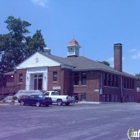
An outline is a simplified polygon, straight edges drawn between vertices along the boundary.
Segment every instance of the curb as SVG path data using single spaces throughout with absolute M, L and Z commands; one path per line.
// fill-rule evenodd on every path
M 16 103 L 10 102 L 12 103 L 0 103 L 0 106 L 4 105 L 2 106 L 13 105 L 20 105 L 20 103 Z

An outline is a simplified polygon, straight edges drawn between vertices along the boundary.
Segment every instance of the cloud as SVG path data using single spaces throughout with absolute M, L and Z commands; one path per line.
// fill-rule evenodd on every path
M 111 57 L 107 60 L 110 61 L 114 61 L 114 59 L 115 58 Z
M 127 51 L 131 52 L 136 52 L 138 50 L 134 49 L 131 49 Z
M 114 61 L 114 57 L 110 57 L 110 58 L 106 60 L 109 61 L 113 62 Z M 123 62 L 126 58 L 124 57 L 122 57 Z
M 138 52 L 133 55 L 132 56 L 133 59 L 137 59 L 140 58 L 140 51 Z
M 31 0 L 34 4 L 44 7 L 46 7 L 49 1 L 50 0 Z

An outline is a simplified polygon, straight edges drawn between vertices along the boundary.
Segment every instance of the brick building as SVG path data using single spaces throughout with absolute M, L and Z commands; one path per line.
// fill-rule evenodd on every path
M 24 61 L 16 67 L 15 71 L 5 74 L 7 78 L 7 82 L 6 85 L 5 90 L 11 87 L 15 87 L 16 90 L 22 89 L 25 90 L 40 90 L 44 91 L 49 90 L 56 90 L 63 94 L 75 95 L 78 96 L 78 100 L 80 101 L 101 102 L 122 102 L 120 101 L 129 102 L 136 102 L 136 88 L 137 78 L 133 75 L 126 73 L 122 71 L 122 44 L 118 43 L 119 44 L 114 44 L 114 68 L 110 67 L 106 65 L 90 59 L 83 56 L 79 56 L 79 51 L 81 47 L 75 39 L 74 39 L 69 42 L 67 46 L 66 46 L 68 50 L 66 58 L 55 56 L 50 53 L 50 49 L 46 48 L 44 52 L 37 52 Z

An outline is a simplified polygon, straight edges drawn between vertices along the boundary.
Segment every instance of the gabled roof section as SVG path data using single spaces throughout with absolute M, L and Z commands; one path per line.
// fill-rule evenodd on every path
M 43 52 L 38 52 L 41 54 L 45 56 L 50 58 L 51 59 L 63 64 L 66 65 L 73 67 L 76 67 L 69 62 L 70 61 L 64 60 L 66 59 L 58 56 L 57 56 L 49 54 L 47 54 Z
M 61 64 L 59 61 L 52 59 L 48 57 L 46 57 L 38 52 L 35 53 L 28 58 L 18 65 L 17 65 L 16 69 L 32 68 L 37 67 L 45 67 L 56 66 L 60 66 Z

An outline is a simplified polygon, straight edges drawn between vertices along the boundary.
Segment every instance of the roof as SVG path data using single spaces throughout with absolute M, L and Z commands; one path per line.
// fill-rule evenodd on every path
M 40 52 L 42 54 L 45 56 L 50 58 L 56 61 L 66 65 L 71 66 L 73 67 L 73 71 L 82 71 L 95 70 L 99 70 L 108 72 L 120 75 L 129 76 L 127 77 L 137 78 L 137 77 L 131 74 L 129 74 L 125 72 L 121 72 L 116 70 L 112 67 L 106 65 L 102 63 L 100 63 L 91 59 L 84 57 L 85 56 L 71 57 L 64 58 L 57 56 L 48 54 Z
M 125 76 L 133 78 L 136 78 L 137 80 L 137 77 L 131 74 L 125 72 L 121 72 L 116 70 L 112 67 L 106 65 L 102 63 L 100 63 L 91 59 L 87 58 L 83 56 L 73 57 L 68 57 L 64 58 L 57 56 L 45 53 L 46 52 L 37 52 L 55 61 L 60 63 L 71 67 L 72 69 L 72 71 L 84 71 L 95 70 L 99 70 L 107 72 L 116 74 Z M 14 71 L 10 72 L 4 74 L 6 75 L 10 75 L 14 74 Z
M 4 73 L 4 75 L 13 75 L 14 73 L 14 71 L 9 71 L 11 72 Z
M 78 41 L 77 41 L 74 39 L 73 39 L 67 44 L 70 45 L 78 45 L 79 47 Z
M 46 52 L 38 52 L 41 54 L 47 57 L 49 57 L 49 58 L 54 60 L 65 65 L 72 66 L 70 67 L 75 67 L 75 66 L 71 64 L 71 63 L 66 60 L 64 60 L 66 59 L 58 56 L 57 56 L 45 53 Z

